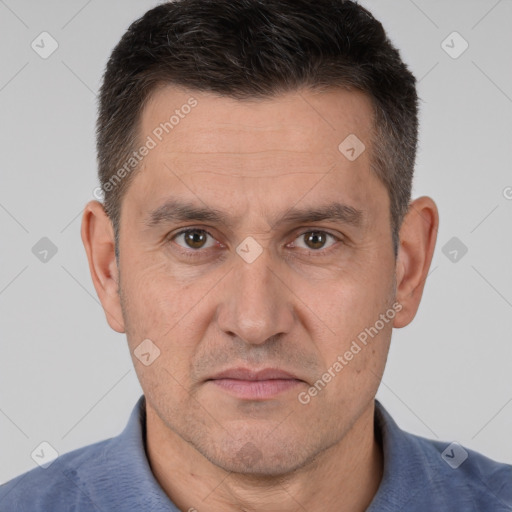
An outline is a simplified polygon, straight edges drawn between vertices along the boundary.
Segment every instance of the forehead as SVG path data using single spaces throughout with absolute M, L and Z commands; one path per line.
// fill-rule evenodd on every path
M 153 94 L 142 113 L 141 132 L 146 135 L 164 130 L 162 145 L 175 152 L 222 154 L 229 156 L 259 154 L 272 151 L 276 154 L 288 151 L 298 154 L 341 156 L 337 147 L 348 134 L 355 134 L 361 139 L 368 139 L 372 121 L 372 103 L 368 96 L 360 91 L 340 89 L 324 91 L 301 90 L 269 98 L 241 100 L 204 92 L 192 92 L 170 86 L 158 88 Z M 197 106 L 187 107 L 193 101 Z
M 294 203 L 307 192 L 309 202 L 316 202 L 315 196 L 322 196 L 324 203 L 340 200 L 359 209 L 375 195 L 375 187 L 382 187 L 370 170 L 370 141 L 373 113 L 371 100 L 364 93 L 339 89 L 321 92 L 304 90 L 268 98 L 242 101 L 210 93 L 191 91 L 166 85 L 154 92 L 142 113 L 140 125 L 139 139 L 142 143 L 150 138 L 155 145 L 144 158 L 128 192 L 139 206 L 140 213 L 156 208 L 171 194 L 185 194 L 194 199 L 204 198 L 210 205 L 239 208 L 250 203 L 268 210 L 280 203 Z M 340 144 L 355 136 L 366 148 L 356 160 L 349 159 L 340 149 Z

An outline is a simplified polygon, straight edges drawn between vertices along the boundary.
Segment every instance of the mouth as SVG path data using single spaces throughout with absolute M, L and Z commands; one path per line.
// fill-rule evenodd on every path
M 245 368 L 233 368 L 219 373 L 206 380 L 224 392 L 241 399 L 250 400 L 264 400 L 273 398 L 304 383 L 305 382 L 292 374 L 283 370 L 272 368 L 268 368 L 256 371 Z

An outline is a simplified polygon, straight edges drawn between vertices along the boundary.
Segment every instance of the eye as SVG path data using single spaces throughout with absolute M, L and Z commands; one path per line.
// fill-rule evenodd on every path
M 195 249 L 193 250 L 206 249 L 215 246 L 216 240 L 206 231 L 202 229 L 187 229 L 180 232 L 170 238 L 176 241 L 177 244 L 186 249 Z M 210 245 L 206 245 L 208 236 L 212 241 Z M 178 243 L 179 239 L 184 243 Z
M 175 241 L 177 245 L 184 249 L 190 253 L 198 253 L 204 250 L 214 247 L 218 244 L 217 240 L 209 233 L 206 230 L 198 228 L 190 228 L 181 231 L 169 237 L 169 240 Z M 327 250 L 341 240 L 341 239 L 327 232 L 318 230 L 312 230 L 301 233 L 292 243 L 291 246 L 316 252 L 325 252 L 321 250 Z M 331 243 L 328 244 L 330 238 Z
M 294 240 L 293 245 L 301 248 L 308 249 L 313 249 L 314 251 L 318 251 L 321 249 L 325 249 L 330 247 L 336 243 L 336 241 L 340 241 L 340 239 L 326 232 L 322 231 L 308 231 L 302 233 Z M 333 240 L 331 244 L 325 247 L 326 242 L 329 238 Z M 303 241 L 303 245 L 299 244 L 295 244 L 297 240 Z

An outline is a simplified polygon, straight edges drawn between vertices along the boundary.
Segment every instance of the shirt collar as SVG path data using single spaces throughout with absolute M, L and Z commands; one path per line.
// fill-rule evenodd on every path
M 118 510 L 125 512 L 139 512 L 143 510 L 150 510 L 154 512 L 179 512 L 158 483 L 151 470 L 147 456 L 145 443 L 146 435 L 146 419 L 145 396 L 141 395 L 132 411 L 125 429 L 118 435 L 104 444 L 104 449 L 96 456 L 94 461 L 87 461 L 82 471 L 80 467 L 74 469 L 67 476 L 73 479 L 88 499 L 101 511 Z M 94 478 L 90 480 L 92 471 Z
M 377 438 L 380 442 L 383 453 L 383 473 L 380 485 L 369 507 L 366 512 L 396 512 L 403 509 L 411 500 L 415 502 L 422 501 L 422 497 L 428 490 L 436 474 L 432 466 L 432 462 L 428 456 L 421 448 L 416 437 L 400 429 L 391 416 L 379 401 L 375 399 L 374 425 Z M 418 482 L 423 482 L 419 486 Z

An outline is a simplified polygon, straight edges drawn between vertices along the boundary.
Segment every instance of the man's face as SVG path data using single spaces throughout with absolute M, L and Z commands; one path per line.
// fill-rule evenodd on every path
M 248 103 L 204 93 L 190 93 L 167 87 L 156 92 L 142 114 L 140 140 L 144 143 L 149 135 L 157 143 L 144 158 L 123 199 L 120 229 L 120 275 L 124 325 L 132 354 L 148 338 L 161 354 L 147 366 L 133 355 L 133 361 L 147 401 L 148 412 L 165 436 L 182 438 L 213 463 L 229 471 L 278 474 L 299 468 L 342 438 L 372 404 L 386 362 L 393 320 L 375 324 L 394 304 L 395 270 L 387 189 L 370 171 L 371 102 L 363 93 L 340 90 L 318 93 L 303 91 Z M 294 376 L 296 380 L 250 382 L 236 377 L 211 380 L 217 373 L 240 368 L 253 370 L 280 369 Z M 173 199 L 197 209 L 214 209 L 222 218 L 207 217 L 182 220 L 170 216 L 179 209 L 161 207 Z M 335 218 L 293 217 L 291 213 L 320 210 L 337 202 L 361 213 L 340 207 Z M 177 109 L 183 114 L 169 134 L 157 130 Z M 338 146 L 353 133 L 367 148 L 354 160 L 360 147 Z M 374 329 L 364 345 L 357 336 L 369 328 Z M 198 103 L 194 108 L 180 109 L 193 96 Z

